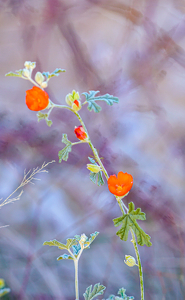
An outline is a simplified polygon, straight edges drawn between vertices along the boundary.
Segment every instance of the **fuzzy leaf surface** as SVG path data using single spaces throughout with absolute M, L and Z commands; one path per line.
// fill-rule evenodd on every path
M 65 72 L 66 70 L 58 68 L 56 68 L 52 73 L 48 72 L 44 72 L 42 73 L 44 77 L 45 76 L 47 80 L 48 80 L 53 77 L 56 76 L 58 76 L 61 72 Z
M 135 298 L 132 296 L 127 296 L 125 292 L 126 292 L 126 289 L 122 288 L 120 290 L 119 288 L 118 295 L 120 295 L 120 297 L 118 296 L 112 295 L 108 296 L 110 297 L 105 300 L 123 300 L 123 299 L 126 300 L 132 300 Z M 106 299 L 102 299 L 104 300 Z
M 62 260 L 66 259 L 69 260 L 73 260 L 73 257 L 72 256 L 67 254 L 64 254 L 60 256 L 56 259 L 58 260 Z
M 18 77 L 22 77 L 24 75 L 22 75 L 23 73 L 23 69 L 21 69 L 16 71 L 15 70 L 15 74 L 14 72 L 10 72 L 4 75 L 7 77 L 8 76 Z
M 77 240 L 74 238 L 69 238 L 68 240 L 67 238 L 67 243 L 65 244 L 62 243 L 56 240 L 56 239 L 49 241 L 44 242 L 43 245 L 54 246 L 55 246 L 62 250 L 65 249 L 67 250 L 71 248 L 72 246 L 77 244 Z
M 101 283 L 98 283 L 94 285 L 93 290 L 92 289 L 92 285 L 91 285 L 88 287 L 83 295 L 85 300 L 91 300 L 98 296 L 103 294 L 106 287 L 102 285 L 99 284 Z
M 44 114 L 40 112 L 37 113 L 38 122 L 40 122 L 43 118 L 45 120 L 47 125 L 50 127 L 52 125 L 52 121 L 48 119 L 48 114 L 46 114 L 48 113 Z
M 94 233 L 90 234 L 90 238 L 86 240 L 86 242 L 84 244 L 84 248 L 88 248 L 95 239 L 99 233 L 100 232 L 95 231 Z
M 104 185 L 105 182 L 104 181 L 102 175 L 102 171 L 101 171 L 97 173 L 91 172 L 90 172 L 89 176 L 91 181 L 99 186 Z
M 101 111 L 101 107 L 95 102 L 97 101 L 105 101 L 107 104 L 112 106 L 114 104 L 112 103 L 117 103 L 119 102 L 118 98 L 113 96 L 109 94 L 107 94 L 100 96 L 96 96 L 97 93 L 99 93 L 99 91 L 89 91 L 89 93 L 85 92 L 81 95 L 84 95 L 86 98 L 87 103 L 88 101 L 88 107 L 89 111 L 93 111 L 92 110 L 97 113 Z
M 113 219 L 113 220 L 115 227 L 122 225 L 120 230 L 117 233 L 117 234 L 120 238 L 120 239 L 125 241 L 128 239 L 128 235 L 130 228 L 132 228 L 136 235 L 137 239 L 137 243 L 141 246 L 143 246 L 145 244 L 149 247 L 153 244 L 149 241 L 151 237 L 143 231 L 143 230 L 138 224 L 136 220 L 145 220 L 146 218 L 145 213 L 141 212 L 141 209 L 139 208 L 138 207 L 135 211 L 134 209 L 135 207 L 133 202 L 130 203 L 129 204 L 129 210 L 127 214 L 123 214 L 122 216 L 115 219 Z
M 0 298 L 7 294 L 11 291 L 10 288 L 4 288 L 0 289 Z
M 62 141 L 62 142 L 66 144 L 66 145 L 63 149 L 58 152 L 59 159 L 59 163 L 63 162 L 62 161 L 62 160 L 67 161 L 69 154 L 70 151 L 71 153 L 72 143 L 68 140 L 67 135 L 68 134 L 63 134 Z

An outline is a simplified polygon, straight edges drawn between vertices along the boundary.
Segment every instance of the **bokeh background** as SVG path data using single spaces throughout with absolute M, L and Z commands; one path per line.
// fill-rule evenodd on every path
M 65 95 L 76 89 L 80 93 L 91 90 L 99 90 L 101 94 L 109 93 L 120 98 L 120 102 L 111 107 L 101 102 L 102 110 L 99 114 L 88 111 L 84 106 L 81 112 L 93 142 L 103 160 L 109 174 L 116 174 L 121 170 L 134 176 L 134 186 L 124 202 L 132 201 L 146 213 L 147 220 L 139 223 L 152 238 L 152 247 L 139 247 L 144 271 L 145 295 L 146 300 L 185 300 L 185 261 L 184 257 L 185 247 L 184 205 L 185 155 L 185 5 L 183 0 L 60 0 L 0 0 L 0 186 L 1 197 L 5 199 L 21 182 L 24 171 L 40 166 L 43 162 L 56 161 L 48 166 L 48 173 L 42 173 L 38 176 L 41 180 L 26 186 L 20 201 L 4 206 L 0 212 L 0 226 L 10 225 L 0 229 L 0 277 L 4 278 L 11 293 L 3 299 L 74 299 L 74 272 L 73 263 L 69 261 L 55 261 L 61 252 L 53 247 L 42 246 L 44 241 L 56 238 L 62 242 L 67 238 L 84 232 L 88 235 L 95 231 L 101 232 L 89 250 L 84 251 L 80 261 L 80 300 L 87 286 L 99 282 L 107 286 L 104 298 L 116 293 L 120 287 L 126 288 L 128 295 L 140 299 L 138 272 L 137 267 L 129 268 L 124 263 L 124 254 L 135 255 L 131 241 L 123 242 L 115 235 L 118 228 L 114 228 L 112 219 L 121 215 L 113 194 L 109 193 L 107 186 L 98 187 L 89 180 L 89 171 L 85 168 L 92 150 L 86 145 L 74 146 L 67 162 L 58 163 L 58 152 L 65 145 L 61 143 L 62 133 L 67 133 L 70 141 L 77 141 L 73 131 L 75 126 L 79 126 L 78 120 L 70 111 L 54 110 L 51 115 L 53 125 L 49 128 L 44 121 L 37 122 L 36 112 L 29 111 L 25 104 L 25 91 L 32 87 L 31 83 L 23 79 L 3 76 L 6 72 L 22 69 L 26 60 L 37 62 L 36 71 L 52 71 L 57 67 L 67 69 L 58 77 L 50 80 L 49 86 L 46 90 L 53 102 L 60 104 L 65 103 Z

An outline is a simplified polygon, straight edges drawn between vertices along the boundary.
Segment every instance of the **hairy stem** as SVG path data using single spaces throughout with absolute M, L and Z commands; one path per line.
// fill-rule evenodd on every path
M 135 251 L 137 259 L 138 266 L 139 270 L 140 283 L 141 299 L 142 300 L 144 300 L 144 288 L 143 273 L 141 262 L 140 256 L 138 248 L 136 241 L 135 235 L 133 230 L 131 227 L 130 229 L 132 237 L 132 242 L 134 246 Z
M 76 300 L 79 300 L 79 295 L 78 280 L 78 260 L 76 259 L 74 260 L 75 274 L 75 290 Z
M 78 118 L 81 124 L 86 132 L 87 133 L 89 142 L 88 143 L 93 152 L 94 156 L 96 160 L 99 164 L 100 165 L 105 176 L 108 181 L 108 179 L 109 177 L 107 172 L 103 164 L 102 163 L 100 158 L 96 149 L 93 145 L 91 141 L 86 127 L 81 117 L 78 112 L 74 112 L 75 114 Z

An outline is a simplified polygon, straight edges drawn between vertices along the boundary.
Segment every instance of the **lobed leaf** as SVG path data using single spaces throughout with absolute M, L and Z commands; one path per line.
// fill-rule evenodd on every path
M 99 186 L 103 185 L 105 183 L 102 176 L 102 171 L 101 171 L 97 173 L 91 172 L 90 173 L 90 179 L 91 181 Z
M 73 257 L 72 256 L 67 254 L 64 254 L 60 256 L 56 259 L 58 260 L 62 260 L 66 259 L 73 260 Z
M 23 71 L 23 69 L 21 69 L 16 71 L 15 70 L 15 74 L 14 72 L 10 72 L 4 75 L 7 77 L 8 76 L 18 77 L 22 77 Z
M 39 111 L 37 114 L 38 122 L 40 122 L 43 118 L 45 120 L 47 125 L 50 127 L 52 125 L 52 121 L 48 119 L 48 114 L 46 114 L 48 113 L 44 114 Z
M 134 208 L 134 203 L 132 202 L 130 203 L 129 204 L 129 210 L 127 214 L 123 214 L 122 216 L 115 219 L 113 219 L 113 220 L 115 227 L 122 225 L 120 230 L 117 233 L 117 234 L 120 238 L 120 239 L 125 241 L 128 239 L 128 235 L 130 228 L 132 228 L 136 235 L 137 239 L 137 243 L 142 246 L 145 244 L 149 247 L 153 244 L 150 241 L 151 237 L 147 234 L 144 231 L 138 224 L 136 220 L 145 220 L 146 218 L 145 213 L 141 212 L 141 209 L 139 208 L 138 207 L 135 211 Z
M 126 292 L 126 289 L 123 288 L 119 289 L 118 294 L 119 295 L 121 296 L 119 297 L 114 295 L 110 295 L 109 298 L 105 299 L 108 300 L 124 300 L 122 299 L 127 300 L 132 300 L 135 298 L 132 296 L 127 296 L 125 292 Z M 104 298 L 103 300 L 105 300 Z
M 62 142 L 66 144 L 66 147 L 65 147 L 61 150 L 58 152 L 59 159 L 59 163 L 63 162 L 62 161 L 62 160 L 67 161 L 69 154 L 70 151 L 71 153 L 72 143 L 68 140 L 67 135 L 68 134 L 63 134 L 62 141 Z
M 101 107 L 94 101 L 105 101 L 108 105 L 112 106 L 114 104 L 112 103 L 117 103 L 119 102 L 118 98 L 113 96 L 109 94 L 107 94 L 100 96 L 96 96 L 97 93 L 99 93 L 99 91 L 89 91 L 89 93 L 85 92 L 81 94 L 86 97 L 86 101 L 88 102 L 88 107 L 89 111 L 93 111 L 92 110 L 97 113 L 101 111 Z
M 91 300 L 98 296 L 103 294 L 106 287 L 102 285 L 99 284 L 101 283 L 98 283 L 94 285 L 93 290 L 92 289 L 92 285 L 91 285 L 88 287 L 83 295 L 85 300 Z
M 97 165 L 98 165 L 94 159 L 90 157 L 88 157 L 89 160 L 92 164 Z
M 70 238 L 66 240 L 68 241 L 67 242 L 66 245 L 62 243 L 57 241 L 56 239 L 49 241 L 44 242 L 43 245 L 54 246 L 55 246 L 62 250 L 64 249 L 68 250 L 69 249 L 74 245 L 78 243 L 77 242 L 75 238 Z
M 11 291 L 10 288 L 4 288 L 0 289 L 0 298 L 7 294 Z
M 42 75 L 46 77 L 47 81 L 48 80 L 53 77 L 56 76 L 58 76 L 61 72 L 65 72 L 66 70 L 65 69 L 57 68 L 51 73 L 49 72 L 43 72 Z
M 90 238 L 84 243 L 84 248 L 88 248 L 90 245 L 95 239 L 99 233 L 100 232 L 95 231 L 94 233 L 90 234 Z

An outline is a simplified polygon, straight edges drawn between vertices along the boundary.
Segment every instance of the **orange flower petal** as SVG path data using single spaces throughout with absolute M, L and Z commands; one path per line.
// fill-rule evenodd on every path
M 111 184 L 109 185 L 114 185 L 118 184 L 117 178 L 115 174 L 113 175 L 111 175 L 108 179 L 108 185 Z
M 48 106 L 49 102 L 49 97 L 47 93 L 38 87 L 35 86 L 31 89 L 26 91 L 26 104 L 30 110 L 39 111 L 44 109 Z
M 108 180 L 108 187 L 110 192 L 117 196 L 123 196 L 127 194 L 130 190 L 132 187 L 133 183 L 133 179 L 132 175 L 128 174 L 129 173 L 124 173 L 121 171 L 120 173 L 119 171 L 117 178 L 116 175 L 111 175 Z
M 108 186 L 109 190 L 112 194 L 117 195 L 117 192 L 115 186 L 109 185 Z

